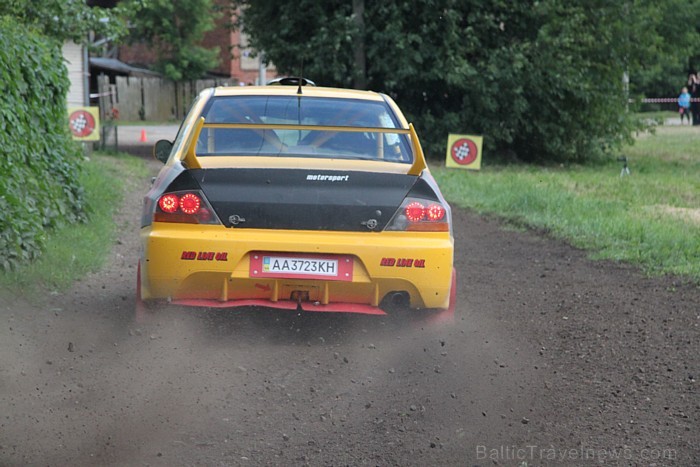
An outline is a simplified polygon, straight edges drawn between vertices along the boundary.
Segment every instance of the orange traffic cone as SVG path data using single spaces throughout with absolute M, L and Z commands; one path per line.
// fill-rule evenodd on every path
M 145 129 L 142 129 L 141 132 L 140 138 L 140 142 L 147 142 L 146 134 Z

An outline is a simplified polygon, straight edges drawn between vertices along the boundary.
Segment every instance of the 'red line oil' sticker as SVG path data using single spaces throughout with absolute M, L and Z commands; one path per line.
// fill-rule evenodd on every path
M 227 252 L 202 252 L 190 251 L 184 250 L 181 255 L 181 260 L 215 261 L 228 261 L 227 256 Z
M 396 267 L 411 268 L 409 267 L 418 268 L 425 268 L 425 259 L 401 258 L 393 258 L 383 257 L 380 262 L 380 266 L 385 267 Z

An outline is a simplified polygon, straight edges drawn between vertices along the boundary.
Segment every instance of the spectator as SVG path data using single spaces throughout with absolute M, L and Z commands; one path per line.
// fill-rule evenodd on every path
M 688 92 L 688 87 L 683 87 L 680 94 L 678 98 L 678 104 L 680 117 L 682 126 L 683 122 L 683 118 L 687 118 L 688 124 L 692 124 L 691 119 L 691 96 Z
M 688 78 L 688 83 L 687 87 L 690 95 L 691 95 L 691 102 L 690 106 L 692 117 L 692 125 L 700 125 L 700 102 L 694 101 L 694 99 L 700 98 L 700 80 L 698 75 L 691 73 Z

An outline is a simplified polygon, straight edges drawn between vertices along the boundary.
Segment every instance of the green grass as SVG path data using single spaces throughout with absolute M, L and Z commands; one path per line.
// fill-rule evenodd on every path
M 674 273 L 700 281 L 700 129 L 689 127 L 662 127 L 654 135 L 640 135 L 635 145 L 622 151 L 629 158 L 630 176 L 620 177 L 622 164 L 612 157 L 607 163 L 578 166 L 537 167 L 520 165 L 486 165 L 479 173 L 441 168 L 431 168 L 449 202 L 456 205 L 471 208 L 481 213 L 492 213 L 517 223 L 548 231 L 578 247 L 589 249 L 593 258 L 623 261 L 638 265 L 651 274 Z
M 85 188 L 86 200 L 89 207 L 89 219 L 87 223 L 69 226 L 50 232 L 45 251 L 36 262 L 23 266 L 12 272 L 0 273 L 0 288 L 22 292 L 25 295 L 30 295 L 37 289 L 60 290 L 89 273 L 99 270 L 108 254 L 116 236 L 116 227 L 113 221 L 113 215 L 122 204 L 124 185 L 123 181 L 127 177 L 143 177 L 147 175 L 144 163 L 137 158 L 123 154 L 94 153 L 86 163 L 80 180 Z
M 678 119 L 680 122 L 680 117 L 678 111 L 660 110 L 655 111 L 641 112 L 635 114 L 639 117 L 646 120 L 653 120 L 663 125 L 665 121 L 669 119 Z

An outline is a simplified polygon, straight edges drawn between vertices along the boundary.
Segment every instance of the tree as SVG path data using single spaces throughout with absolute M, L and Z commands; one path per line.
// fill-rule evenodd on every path
M 68 74 L 60 48 L 66 40 L 87 41 L 89 31 L 118 33 L 119 21 L 100 21 L 110 17 L 108 12 L 89 9 L 81 0 L 67 1 L 0 0 L 0 124 L 0 269 L 7 270 L 21 264 L 25 264 L 39 256 L 46 240 L 46 230 L 85 220 L 88 210 L 78 177 L 83 159 L 82 152 L 69 135 L 66 108 L 66 97 L 69 86 Z
M 234 26 L 242 29 L 250 35 L 252 48 L 265 51 L 265 59 L 273 62 L 278 70 L 290 75 L 298 75 L 304 68 L 304 74 L 313 77 L 318 83 L 331 83 L 344 86 L 352 86 L 354 73 L 353 68 L 354 59 L 353 42 L 358 25 L 352 18 L 352 2 L 338 1 L 299 0 L 292 2 L 274 0 L 270 1 L 232 2 L 233 8 L 242 7 L 245 11 L 244 18 L 240 15 Z
M 680 88 L 687 83 L 687 73 L 700 71 L 700 57 L 697 44 L 700 37 L 700 2 L 683 0 L 665 0 L 662 8 L 657 9 L 656 14 L 661 16 L 658 25 L 660 36 L 664 38 L 663 42 L 657 41 L 654 46 L 659 52 L 641 59 L 635 75 L 631 77 L 631 88 L 633 93 L 642 94 L 648 97 L 675 97 L 680 92 Z
M 88 7 L 83 0 L 0 0 L 0 10 L 1 14 L 12 18 L 17 22 L 32 29 L 46 38 L 63 42 L 69 40 L 82 44 L 87 45 L 89 33 L 110 37 L 116 40 L 126 34 L 126 23 L 120 12 L 97 7 Z
M 156 69 L 174 81 L 188 80 L 201 78 L 207 70 L 217 67 L 219 48 L 208 49 L 199 44 L 205 33 L 213 28 L 220 13 L 215 8 L 212 0 L 124 0 L 118 8 L 131 18 L 131 42 L 144 41 L 155 48 L 158 55 Z
M 625 73 L 636 77 L 636 71 L 670 51 L 689 47 L 690 36 L 674 33 L 664 21 L 681 2 L 674 0 L 659 3 L 652 0 L 536 0 L 513 2 L 502 0 L 430 0 L 366 2 L 362 21 L 356 20 L 352 2 L 337 0 L 232 0 L 244 12 L 238 24 L 249 34 L 252 47 L 263 51 L 281 73 L 297 74 L 304 59 L 304 74 L 321 84 L 341 86 L 356 84 L 355 47 L 364 47 L 367 87 L 390 94 L 417 125 L 429 154 L 442 158 L 448 132 L 484 133 L 487 151 L 513 154 L 524 160 L 582 161 L 602 155 L 628 140 L 643 124 L 627 112 L 628 96 L 621 80 Z

